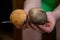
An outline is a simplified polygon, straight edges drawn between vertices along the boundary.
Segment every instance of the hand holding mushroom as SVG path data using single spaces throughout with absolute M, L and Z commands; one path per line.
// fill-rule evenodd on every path
M 10 20 L 17 28 L 19 28 L 19 29 L 22 28 L 23 26 L 21 26 L 27 23 L 27 25 L 24 26 L 24 27 L 28 25 L 29 25 L 29 27 L 33 28 L 34 29 L 39 31 L 42 30 L 42 31 L 46 31 L 46 32 L 50 30 L 51 26 L 49 25 L 54 24 L 52 21 L 56 21 L 54 19 L 53 16 L 50 15 L 51 13 L 46 14 L 46 12 L 43 11 L 42 9 L 39 8 L 33 8 L 29 10 L 28 15 L 26 13 L 24 10 L 21 10 L 21 9 L 17 9 L 12 12 L 10 16 Z M 49 16 L 51 16 L 50 18 Z M 50 19 L 50 20 L 49 19 Z M 28 22 L 28 23 L 27 22 Z

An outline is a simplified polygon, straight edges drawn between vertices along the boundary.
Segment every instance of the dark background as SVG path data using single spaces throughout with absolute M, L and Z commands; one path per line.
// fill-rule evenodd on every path
M 0 0 L 0 22 L 9 20 L 9 16 L 12 10 L 12 0 Z
M 9 31 L 7 32 L 12 31 L 12 27 L 13 28 L 11 23 L 1 23 L 1 22 L 10 20 L 9 17 L 12 11 L 12 0 L 0 0 L 0 31 L 7 31 L 5 32 Z

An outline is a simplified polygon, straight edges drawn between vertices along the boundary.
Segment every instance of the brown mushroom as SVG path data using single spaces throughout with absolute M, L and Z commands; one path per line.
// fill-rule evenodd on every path
M 42 25 L 47 22 L 47 18 L 46 11 L 45 13 L 42 9 L 38 8 L 33 8 L 29 10 L 29 17 L 28 15 L 29 22 L 36 24 Z

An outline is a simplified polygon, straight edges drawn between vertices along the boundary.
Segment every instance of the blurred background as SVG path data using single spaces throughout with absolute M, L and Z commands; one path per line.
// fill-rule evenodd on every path
M 20 9 L 18 8 L 23 9 L 23 6 L 24 0 L 0 0 L 0 40 L 13 40 L 14 39 L 13 36 L 18 34 L 16 34 L 17 32 L 16 30 L 15 32 L 16 28 L 15 29 L 12 23 L 10 23 L 10 19 L 9 19 L 11 12 L 15 9 Z M 14 40 L 19 40 L 17 39 L 16 39 Z M 14 31 L 14 34 L 13 32 Z M 20 35 L 21 35 L 21 34 L 20 33 Z M 21 38 L 21 37 L 20 36 L 20 38 Z
M 10 20 L 9 17 L 11 13 L 13 10 L 18 8 L 19 9 L 23 9 L 23 5 L 25 0 L 0 0 L 0 40 L 13 40 L 14 38 L 13 39 L 13 34 L 17 36 L 15 37 L 16 39 L 17 40 L 21 40 L 19 39 L 23 40 L 21 39 L 22 37 L 21 38 L 22 33 L 20 29 L 20 32 L 15 31 L 17 30 L 16 27 L 15 29 L 12 23 L 8 23 L 6 22 Z M 57 40 L 60 40 L 59 36 L 60 37 L 59 35 L 56 36 L 56 26 L 53 31 L 50 33 L 45 33 L 41 34 L 44 36 L 42 36 L 42 40 L 56 40 L 57 37 Z M 58 33 L 59 31 L 58 32 L 59 28 L 59 26 L 57 29 L 57 34 L 60 34 Z M 58 24 L 55 25 L 60 26 L 58 21 Z M 5 37 L 9 39 L 4 39 Z M 14 31 L 16 32 L 14 34 L 13 31 Z M 19 36 L 16 35 L 18 34 Z M 16 38 L 18 37 L 18 39 Z M 2 38 L 2 36 L 3 36 L 3 37 Z M 19 38 L 20 36 L 20 39 Z
M 11 11 L 12 13 L 12 0 L 0 0 L 0 40 L 9 40 L 9 38 L 12 40 L 9 36 L 12 35 L 13 29 L 12 25 L 13 26 L 11 23 L 7 23 L 8 20 L 9 22 L 9 18 Z M 4 22 L 6 23 L 3 23 Z

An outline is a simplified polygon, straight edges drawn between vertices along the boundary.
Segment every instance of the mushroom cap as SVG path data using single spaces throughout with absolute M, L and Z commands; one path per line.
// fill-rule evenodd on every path
M 18 26 L 22 24 L 26 21 L 26 14 L 24 10 L 20 9 L 17 9 L 13 11 L 10 15 L 10 21 L 16 26 Z
M 33 8 L 29 10 L 29 14 L 28 19 L 29 17 L 29 22 L 36 24 L 37 24 L 41 25 L 46 23 L 47 22 L 47 18 L 46 11 L 45 13 L 42 9 L 38 8 Z

